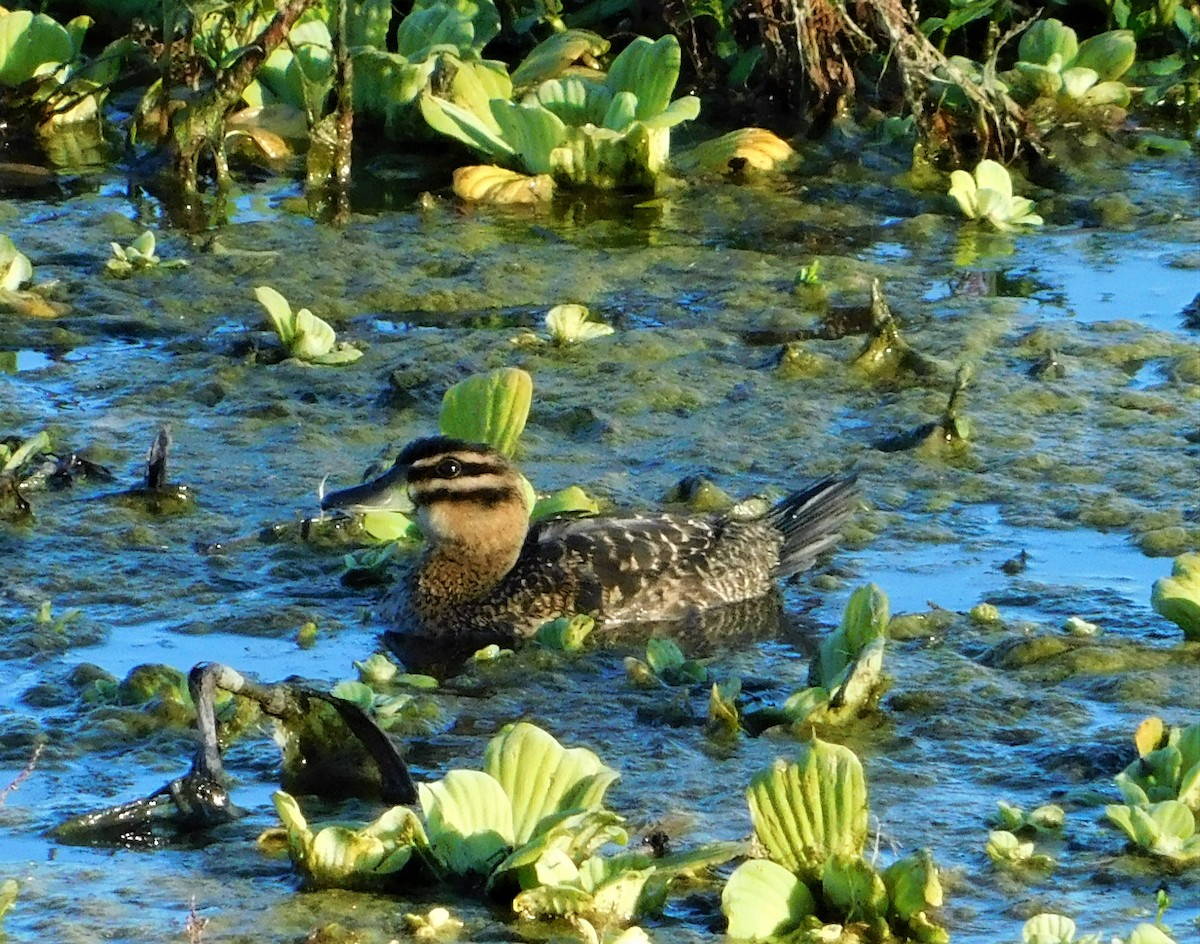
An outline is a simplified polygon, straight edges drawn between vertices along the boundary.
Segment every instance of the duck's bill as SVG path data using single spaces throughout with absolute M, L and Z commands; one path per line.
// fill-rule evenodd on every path
M 403 470 L 393 468 L 377 478 L 358 486 L 323 494 L 320 500 L 322 510 L 338 509 L 354 513 L 389 511 L 407 513 L 413 512 L 415 507 L 408 495 Z

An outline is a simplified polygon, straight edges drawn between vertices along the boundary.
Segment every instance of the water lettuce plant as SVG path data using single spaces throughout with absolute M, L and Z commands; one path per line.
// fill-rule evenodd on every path
M 586 641 L 595 629 L 596 623 L 594 618 L 585 614 L 577 614 L 570 617 L 559 617 L 544 624 L 535 633 L 534 640 L 540 647 L 562 652 L 576 652 L 582 650 Z
M 601 322 L 590 320 L 590 312 L 585 306 L 577 304 L 563 304 L 554 307 L 546 314 L 545 323 L 551 342 L 562 347 L 613 334 L 615 330 L 612 326 Z
M 439 431 L 444 435 L 469 441 L 486 443 L 509 457 L 513 456 L 518 441 L 525 427 L 532 400 L 532 378 L 527 372 L 517 368 L 502 368 L 486 373 L 472 375 L 450 387 L 443 396 L 439 417 Z
M 395 30 L 393 44 L 389 46 L 388 38 L 391 4 L 382 0 L 371 0 L 363 5 L 362 23 L 354 40 L 354 104 L 363 114 L 382 121 L 385 131 L 394 137 L 426 128 L 417 108 L 418 99 L 436 84 L 439 94 L 454 102 L 464 102 L 482 90 L 508 95 L 512 87 L 503 63 L 482 59 L 483 48 L 500 32 L 501 18 L 493 0 L 417 0 Z
M 29 258 L 19 251 L 8 235 L 0 235 L 0 289 L 10 292 L 15 292 L 23 288 L 31 282 L 33 277 L 33 268 Z
M 548 174 L 560 183 L 604 188 L 635 187 L 653 188 L 669 156 L 671 127 L 699 115 L 699 100 L 691 95 L 671 102 L 681 63 L 680 45 L 672 34 L 653 41 L 639 36 L 615 58 L 603 78 L 585 79 L 573 75 L 544 81 L 517 101 L 512 101 L 512 81 L 479 89 L 460 104 L 434 93 L 421 94 L 420 109 L 430 127 L 501 164 L 518 168 L 529 174 Z
M 126 248 L 115 242 L 110 243 L 114 257 L 106 262 L 106 271 L 117 278 L 127 278 L 135 272 L 153 268 L 161 268 L 165 269 L 185 267 L 189 264 L 184 260 L 163 261 L 156 253 L 156 239 L 152 231 L 146 230 Z
M 5 91 L 6 113 L 16 119 L 24 111 L 34 117 L 34 131 L 44 136 L 77 123 L 97 119 L 108 85 L 116 76 L 127 40 L 117 40 L 92 62 L 83 62 L 82 48 L 85 35 L 94 21 L 89 16 L 78 16 L 63 25 L 45 13 L 0 8 L 0 90 Z
M 1076 937 L 1076 924 L 1071 918 L 1054 913 L 1040 913 L 1027 920 L 1022 929 L 1022 944 L 1101 944 L 1102 934 L 1096 933 Z M 1113 936 L 1110 944 L 1175 944 L 1174 940 L 1161 928 L 1154 924 L 1141 923 L 1126 937 Z
M 1145 807 L 1160 801 L 1177 800 L 1200 816 L 1200 722 L 1186 727 L 1167 726 L 1156 717 L 1146 719 L 1139 727 L 1135 740 L 1140 756 L 1114 779 L 1127 805 Z
M 856 589 L 848 601 L 838 628 L 827 636 L 810 665 L 808 686 L 789 697 L 780 710 L 781 720 L 798 729 L 815 723 L 840 724 L 859 716 L 876 704 L 886 688 L 882 668 L 890 611 L 889 602 L 885 592 L 873 583 Z
M 555 188 L 554 179 L 549 174 L 527 175 L 493 165 L 473 165 L 457 168 L 453 174 L 452 189 L 457 196 L 468 202 L 502 205 L 525 205 L 543 203 L 552 200 Z
M 704 682 L 708 679 L 708 671 L 703 662 L 688 659 L 675 641 L 666 638 L 652 637 L 646 643 L 646 659 L 644 663 L 634 657 L 626 657 L 624 663 L 628 677 L 637 685 L 655 685 L 665 683 L 669 685 L 687 685 Z
M 1021 840 L 1012 832 L 1005 830 L 990 831 L 985 850 L 989 858 L 999 867 L 1015 870 L 1051 871 L 1057 863 L 1051 856 L 1035 852 L 1034 842 Z
M 1043 225 L 1043 218 L 1033 212 L 1034 204 L 1030 199 L 1013 196 L 1012 179 L 1004 166 L 990 159 L 979 162 L 972 174 L 962 170 L 952 172 L 949 193 L 956 201 L 966 218 L 985 220 L 998 230 L 1006 232 L 1017 227 Z
M 1116 777 L 1116 783 L 1125 801 L 1124 805 L 1113 804 L 1106 807 L 1106 818 L 1123 831 L 1131 843 L 1143 851 L 1183 866 L 1200 862 L 1200 837 L 1197 833 L 1197 819 L 1200 815 L 1200 722 L 1184 728 L 1166 726 L 1159 718 L 1148 718 L 1139 726 L 1134 739 L 1140 756 Z
M 792 163 L 796 153 L 788 143 L 767 129 L 750 127 L 733 131 L 714 139 L 697 144 L 673 158 L 673 166 L 686 173 L 715 174 L 719 173 L 742 172 L 748 169 L 761 172 L 782 170 Z
M 880 873 L 864 856 L 869 830 L 867 790 L 860 762 L 850 749 L 815 739 L 805 746 L 797 762 L 778 761 L 753 779 L 747 793 L 756 841 L 766 851 L 766 858 L 744 861 L 731 875 L 722 894 L 722 910 L 728 921 L 728 935 L 759 942 L 800 929 L 815 930 L 823 925 L 822 917 L 831 916 L 845 927 L 884 940 L 891 934 L 923 941 L 948 941 L 948 933 L 930 920 L 927 910 L 942 905 L 943 895 L 937 869 L 928 852 L 922 850 L 901 858 Z
M 336 365 L 351 363 L 362 356 L 362 351 L 344 343 L 337 342 L 333 328 L 306 308 L 293 312 L 289 303 L 279 292 L 268 286 L 260 286 L 255 289 L 256 297 L 265 310 L 288 355 L 302 361 L 315 364 Z
M 1200 553 L 1193 552 L 1181 555 L 1175 559 L 1171 575 L 1154 581 L 1150 601 L 1155 611 L 1178 625 L 1188 640 L 1200 640 Z
M 1143 851 L 1181 865 L 1200 863 L 1200 835 L 1196 835 L 1195 813 L 1185 804 L 1175 799 L 1142 806 L 1110 805 L 1105 808 L 1106 818 L 1123 831 L 1131 843 Z
M 1040 98 L 1064 104 L 1088 107 L 1114 105 L 1123 108 L 1130 103 L 1130 90 L 1119 79 L 1135 63 L 1137 44 L 1131 30 L 1114 30 L 1090 38 L 1080 43 L 1074 30 L 1055 18 L 1035 21 L 1023 34 L 1018 47 L 1018 62 L 1004 77 L 1016 99 L 1024 104 Z
M 1043 805 L 1027 813 L 1022 809 L 1002 800 L 997 802 L 997 811 L 993 818 L 993 822 L 999 829 L 1009 831 L 1015 834 L 1022 833 L 1037 833 L 1055 831 L 1063 827 L 1065 816 L 1062 808 L 1054 804 Z
M 606 858 L 597 853 L 605 844 L 628 842 L 621 817 L 603 807 L 604 793 L 619 776 L 585 748 L 564 749 L 551 735 L 529 723 L 506 726 L 486 747 L 483 770 L 451 770 L 439 781 L 417 785 L 422 816 L 407 807 L 395 807 L 370 826 L 358 828 L 337 825 L 313 832 L 290 797 L 280 793 L 276 798 L 294 864 L 311 884 L 322 887 L 377 887 L 383 879 L 412 867 L 437 880 L 482 882 L 492 896 L 511 896 L 513 910 L 522 915 L 583 917 L 625 921 L 660 902 L 668 881 L 681 871 L 728 859 L 735 851 L 732 846 L 716 846 L 685 855 L 657 858 L 632 852 Z

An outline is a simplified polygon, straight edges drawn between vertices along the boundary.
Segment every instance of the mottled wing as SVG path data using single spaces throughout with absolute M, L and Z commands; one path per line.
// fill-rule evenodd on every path
M 638 619 L 642 611 L 661 612 L 664 600 L 680 593 L 680 580 L 699 577 L 722 535 L 725 524 L 722 519 L 662 515 L 649 517 L 602 518 L 547 522 L 530 536 L 530 548 L 541 567 L 556 571 L 568 578 L 576 612 L 604 611 L 612 619 Z

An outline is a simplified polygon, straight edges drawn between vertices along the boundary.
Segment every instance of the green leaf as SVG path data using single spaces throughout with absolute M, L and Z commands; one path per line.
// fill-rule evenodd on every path
M 869 864 L 859 856 L 838 856 L 826 860 L 822 875 L 822 890 L 825 901 L 833 908 L 836 914 L 848 921 L 863 921 L 874 922 L 886 916 L 888 905 L 888 891 L 882 879 Z
M 865 844 L 868 830 L 868 804 L 866 787 L 860 762 L 848 748 L 814 739 L 804 749 L 798 762 L 788 763 L 780 760 L 753 779 L 747 793 L 756 836 L 767 850 L 770 858 L 814 884 L 821 880 L 825 862 L 832 857 L 852 858 L 860 855 Z
M 453 138 L 473 149 L 493 159 L 515 156 L 516 152 L 512 145 L 503 138 L 498 124 L 492 116 L 490 109 L 483 113 L 478 113 L 427 92 L 420 96 L 419 105 L 422 116 L 431 129 Z
M 350 48 L 367 46 L 384 50 L 392 14 L 392 0 L 360 0 L 347 6 L 347 44 Z
M 537 498 L 530 516 L 533 521 L 565 515 L 595 515 L 599 513 L 599 504 L 580 487 L 573 485 L 555 492 L 544 498 Z
M 147 260 L 153 260 L 155 256 L 156 240 L 152 230 L 146 230 L 130 244 L 129 250 Z
M 49 451 L 51 442 L 47 433 L 43 430 L 22 442 L 5 460 L 0 468 L 0 472 L 6 473 L 20 468 L 29 458 Z
M 1018 48 L 1019 60 L 1029 63 L 1047 65 L 1051 63 L 1053 57 L 1057 55 L 1061 64 L 1071 63 L 1075 58 L 1079 47 L 1075 31 L 1058 20 L 1052 18 L 1036 21 L 1026 30 L 1021 39 Z
M 444 869 L 455 876 L 486 875 L 508 854 L 514 844 L 513 811 L 507 795 L 499 783 L 487 773 L 469 770 L 452 770 L 440 781 L 430 784 L 418 784 L 419 801 L 426 818 L 426 827 L 433 856 Z
M 1080 43 L 1076 55 L 1071 63 L 1075 67 L 1088 68 L 1095 71 L 1101 81 L 1116 80 L 1126 73 L 1135 61 L 1137 53 L 1137 43 L 1131 30 L 1113 30 L 1090 38 Z
M 605 86 L 573 77 L 545 81 L 530 95 L 525 97 L 523 104 L 529 106 L 540 105 L 561 120 L 564 125 L 578 127 L 587 124 L 602 124 L 604 116 L 612 101 L 613 95 Z
M 556 344 L 564 346 L 613 334 L 615 329 L 606 324 L 589 320 L 590 312 L 585 306 L 576 304 L 564 304 L 553 307 L 546 315 L 545 325 L 552 341 Z
M 1075 923 L 1071 919 L 1061 915 L 1046 913 L 1041 913 L 1027 920 L 1022 929 L 1023 944 L 1070 944 L 1074 939 L 1076 931 Z
M 25 255 L 18 251 L 10 238 L 6 236 L 0 236 L 0 289 L 7 291 L 17 291 L 32 280 L 33 270 L 31 262 Z
M 537 883 L 546 881 L 544 875 L 549 863 L 557 861 L 562 869 L 562 858 L 555 859 L 547 854 L 552 851 L 572 864 L 593 855 L 600 847 L 610 843 L 625 845 L 628 841 L 628 834 L 623 826 L 624 818 L 607 810 L 596 809 L 583 812 L 567 812 L 544 818 L 539 825 L 540 831 L 526 843 L 516 849 L 496 868 L 488 882 L 489 890 L 503 882 L 507 873 L 516 871 L 521 878 L 522 887 L 532 887 Z
M 584 748 L 565 749 L 549 734 L 533 725 L 523 722 L 505 727 L 489 744 L 485 753 L 484 769 L 498 782 L 511 802 L 512 835 L 517 844 L 525 843 L 543 828 L 543 821 L 567 811 L 593 810 L 600 808 L 605 791 L 618 777 L 617 773 L 604 765 L 594 753 Z
M 833 689 L 839 682 L 839 677 L 853 666 L 865 649 L 877 640 L 884 639 L 890 614 L 888 597 L 877 585 L 869 584 L 855 590 L 848 601 L 838 628 L 823 643 L 809 675 L 809 685 Z
M 314 315 L 307 309 L 301 309 L 294 315 L 292 340 L 288 347 L 291 354 L 302 360 L 312 360 L 327 354 L 332 350 L 336 337 L 334 331 L 330 325 Z
M 770 860 L 757 859 L 743 862 L 730 876 L 721 894 L 721 909 L 728 922 L 727 935 L 733 938 L 762 941 L 785 934 L 796 927 L 803 918 L 816 912 L 817 904 L 807 886 L 792 872 Z
M 285 348 L 289 348 L 294 334 L 294 321 L 289 303 L 278 291 L 268 286 L 259 286 L 254 289 L 257 300 L 265 308 L 273 326 Z
M 572 874 L 564 856 L 552 852 L 547 855 L 561 867 L 556 872 L 547 870 L 542 873 L 549 879 L 559 878 L 555 884 L 544 884 L 520 893 L 513 902 L 514 912 L 523 917 L 567 917 L 574 916 L 622 922 L 628 921 L 638 914 L 644 888 L 656 869 L 653 865 L 647 865 L 644 857 L 623 856 L 609 859 L 593 856 L 580 865 L 576 874 Z M 643 867 L 635 867 L 635 863 L 641 863 Z
M 937 867 L 929 850 L 918 850 L 895 862 L 884 871 L 882 876 L 893 910 L 902 920 L 907 921 L 928 908 L 940 907 L 943 903 L 943 892 Z
M 490 103 L 492 115 L 504 138 L 509 144 L 526 172 L 532 174 L 552 173 L 555 169 L 552 160 L 552 152 L 562 145 L 567 136 L 567 126 L 558 116 L 540 104 L 518 104 L 497 99 Z
M 499 33 L 501 23 L 499 13 L 492 0 L 416 0 L 409 15 L 404 18 L 397 31 L 397 51 L 411 59 L 416 59 L 438 46 L 452 46 L 462 55 L 479 53 Z
M 1152 607 L 1159 614 L 1179 626 L 1187 640 L 1200 640 L 1200 552 L 1181 555 L 1175 559 L 1170 577 L 1161 578 L 1154 583 L 1151 598 Z
M 655 637 L 648 640 L 646 648 L 647 662 L 656 675 L 661 676 L 683 666 L 685 658 L 682 651 L 674 641 L 664 638 Z
M 473 375 L 451 387 L 443 397 L 439 421 L 440 432 L 447 436 L 490 445 L 507 456 L 512 456 L 527 419 L 532 399 L 532 379 L 528 373 L 517 368 L 503 368 L 488 373 Z
M 596 623 L 594 618 L 585 614 L 578 614 L 571 617 L 559 617 L 540 626 L 535 634 L 535 642 L 544 648 L 562 652 L 577 652 L 583 649 L 585 641 L 595 629 Z
M 578 29 L 570 29 L 554 33 L 535 47 L 512 73 L 512 82 L 515 88 L 526 88 L 557 77 L 569 66 L 585 55 L 599 57 L 608 52 L 610 45 L 608 40 L 590 31 Z
M 655 41 L 639 36 L 611 63 L 606 82 L 614 94 L 624 91 L 632 92 L 637 101 L 636 117 L 641 121 L 660 115 L 670 102 L 679 74 L 681 62 L 681 51 L 677 38 L 669 34 Z
M 0 86 L 16 86 L 36 77 L 52 75 L 75 55 L 75 51 L 71 36 L 63 26 L 46 14 L 34 14 L 26 9 L 0 14 Z
M 325 888 L 374 888 L 406 865 L 415 850 L 426 846 L 425 834 L 415 813 L 406 807 L 393 807 L 374 822 L 362 827 L 354 827 L 343 824 L 330 824 L 313 833 L 294 798 L 279 790 L 273 795 L 273 801 L 286 830 L 289 853 L 295 866 L 313 886 Z
M 1073 67 L 1065 70 L 1061 73 L 1062 85 L 1061 90 L 1063 95 L 1075 99 L 1081 99 L 1097 83 L 1099 76 L 1093 69 Z

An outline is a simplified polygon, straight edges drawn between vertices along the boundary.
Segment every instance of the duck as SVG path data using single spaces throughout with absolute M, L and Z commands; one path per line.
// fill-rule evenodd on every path
M 321 508 L 352 513 L 387 510 L 412 512 L 428 543 L 382 603 L 380 614 L 397 632 L 441 639 L 519 639 L 532 636 L 546 622 L 561 616 L 590 615 L 602 627 L 687 620 L 699 613 L 759 598 L 776 591 L 777 583 L 811 567 L 819 555 L 833 547 L 860 500 L 854 475 L 830 476 L 791 494 L 758 515 L 657 513 L 626 516 L 560 517 L 530 523 L 532 491 L 513 460 L 486 444 L 433 435 L 407 444 L 387 472 L 361 485 L 322 495 Z

